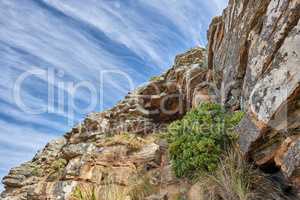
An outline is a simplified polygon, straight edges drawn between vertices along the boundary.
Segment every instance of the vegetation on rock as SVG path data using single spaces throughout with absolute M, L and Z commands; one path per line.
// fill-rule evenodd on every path
M 163 77 L 161 76 L 154 76 L 150 78 L 150 81 L 158 81 L 163 80 Z
M 68 163 L 67 160 L 63 159 L 64 158 L 60 158 L 56 160 L 51 164 L 51 170 L 50 174 L 48 178 L 49 181 L 52 181 L 59 178 L 62 175 L 67 164 Z
M 230 150 L 223 154 L 215 171 L 211 173 L 202 174 L 197 183 L 201 191 L 199 200 L 253 200 L 276 199 L 294 199 L 291 197 L 287 197 L 281 189 L 278 184 L 275 183 L 268 177 L 260 171 L 243 159 L 238 149 L 236 148 Z
M 37 176 L 38 177 L 42 176 L 43 172 L 43 169 L 39 166 L 32 165 L 32 169 L 31 173 L 33 176 Z
M 185 117 L 182 119 L 172 123 L 168 128 L 169 151 L 172 163 L 172 166 L 177 177 L 181 177 L 185 176 L 190 177 L 196 176 L 198 172 L 205 171 L 211 172 L 217 168 L 219 158 L 222 153 L 235 137 L 234 138 L 233 128 L 241 119 L 244 113 L 240 112 L 229 113 L 220 105 L 212 103 L 203 103 L 197 108 L 187 113 Z
M 77 186 L 73 193 L 72 198 L 72 200 L 141 200 L 143 199 L 152 192 L 152 187 L 149 183 L 149 180 L 143 177 L 139 177 L 139 179 L 132 179 L 130 185 L 126 186 L 119 185 L 115 183 L 114 182 L 113 178 L 111 177 L 102 185 L 96 186 L 88 183 Z

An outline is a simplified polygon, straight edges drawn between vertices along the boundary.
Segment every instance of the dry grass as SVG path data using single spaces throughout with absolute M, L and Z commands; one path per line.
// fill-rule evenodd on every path
M 109 178 L 109 179 L 105 184 L 97 186 L 93 185 L 89 183 L 84 183 L 78 186 L 77 187 L 74 191 L 72 196 L 72 200 L 142 200 L 148 195 L 152 192 L 152 187 L 147 179 L 139 177 L 139 179 L 133 179 L 129 186 L 122 186 L 114 183 L 113 178 Z
M 202 190 L 200 197 L 201 200 L 259 200 L 290 199 L 285 196 L 278 185 L 275 184 L 263 174 L 259 171 L 255 169 L 244 160 L 241 156 L 237 150 L 232 150 L 224 155 L 220 161 L 217 170 L 213 173 L 200 176 L 199 181 L 200 186 Z
M 73 194 L 72 200 L 126 200 L 130 200 L 130 198 L 125 190 L 125 189 L 120 186 L 116 185 L 105 185 L 101 187 L 97 187 L 90 184 L 82 184 L 76 188 Z

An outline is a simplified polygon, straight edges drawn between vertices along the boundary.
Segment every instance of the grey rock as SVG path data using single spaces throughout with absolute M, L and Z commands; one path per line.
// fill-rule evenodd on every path
M 92 154 L 96 149 L 95 145 L 94 144 L 84 143 L 81 143 L 77 144 L 70 144 L 65 146 L 62 150 L 63 155 L 68 159 L 72 159 L 72 158 L 86 154 Z

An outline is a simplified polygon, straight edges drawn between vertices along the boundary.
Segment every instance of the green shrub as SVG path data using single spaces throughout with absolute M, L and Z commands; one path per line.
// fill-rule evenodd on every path
M 169 151 L 173 169 L 177 177 L 187 176 L 188 177 L 193 177 L 197 172 L 206 171 L 210 172 L 216 169 L 221 153 L 231 142 L 234 138 L 233 129 L 241 119 L 244 114 L 240 112 L 230 113 L 226 112 L 221 105 L 210 103 L 203 103 L 197 108 L 187 113 L 184 118 L 171 124 L 168 128 Z

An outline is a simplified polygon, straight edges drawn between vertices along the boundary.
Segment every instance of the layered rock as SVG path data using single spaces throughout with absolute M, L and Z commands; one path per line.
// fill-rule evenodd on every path
M 283 171 L 286 176 L 298 184 L 300 167 L 298 142 L 300 123 L 299 107 L 300 75 L 300 26 L 299 22 L 300 12 L 300 0 L 294 0 L 230 0 L 229 5 L 224 11 L 222 17 L 216 17 L 210 26 L 208 33 L 209 42 L 208 47 L 208 68 L 213 71 L 213 82 L 222 91 L 221 102 L 231 109 L 243 109 L 247 111 L 247 115 L 240 124 L 238 130 L 240 134 L 240 146 L 245 155 L 254 160 L 257 164 L 262 166 L 277 167 Z
M 99 187 L 105 183 L 107 178 L 113 179 L 111 184 L 129 188 L 132 178 L 150 178 L 150 185 L 161 192 L 158 197 L 166 198 L 178 195 L 178 191 L 175 186 L 182 184 L 173 176 L 166 152 L 166 144 L 147 138 L 150 133 L 160 132 L 170 121 L 181 118 L 189 109 L 202 101 L 206 101 L 209 97 L 207 89 L 204 84 L 207 79 L 207 69 L 205 65 L 206 55 L 206 50 L 201 48 L 196 48 L 176 57 L 174 66 L 164 74 L 154 80 L 130 93 L 112 109 L 99 113 L 92 113 L 80 124 L 75 127 L 62 138 L 51 142 L 29 162 L 12 169 L 3 180 L 6 189 L 2 196 L 4 200 L 25 199 L 36 200 L 47 199 L 72 199 L 72 195 L 78 186 Z M 150 195 L 149 199 L 157 198 Z M 196 94 L 197 100 L 193 99 Z

